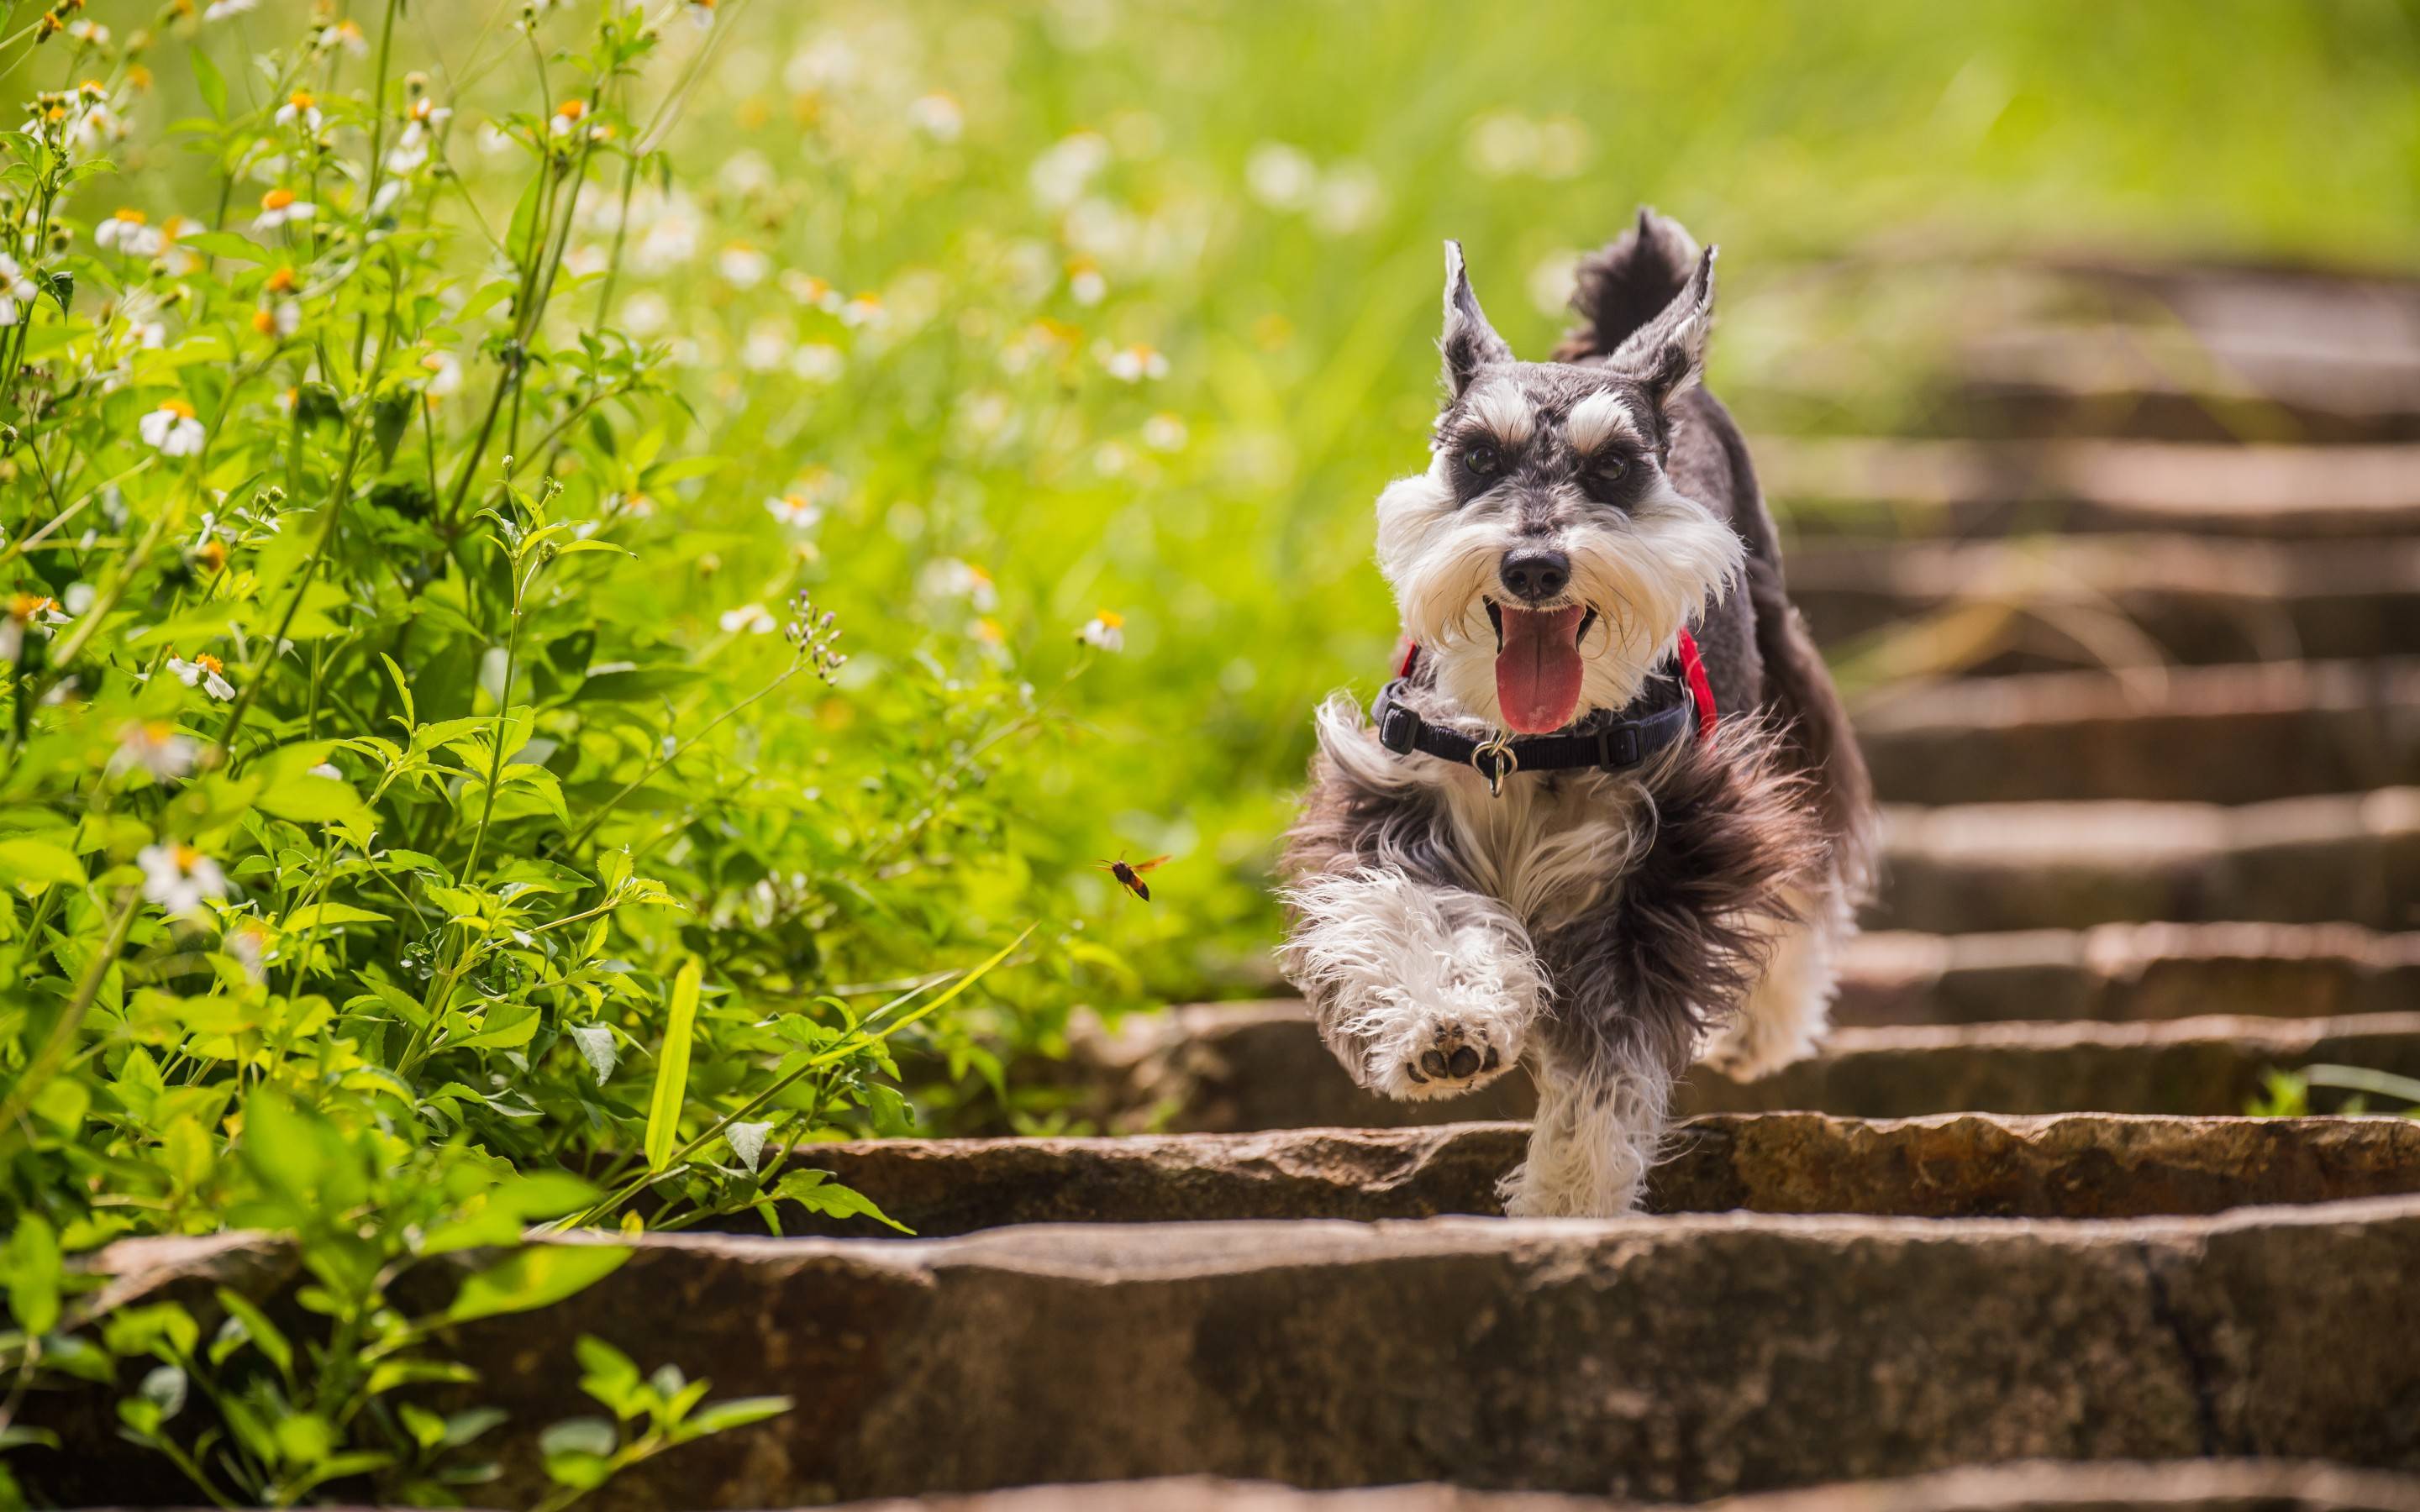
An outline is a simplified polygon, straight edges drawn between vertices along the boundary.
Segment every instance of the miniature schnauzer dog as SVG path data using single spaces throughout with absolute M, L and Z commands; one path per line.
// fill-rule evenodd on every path
M 1285 971 L 1307 997 L 1326 1042 L 1363 1088 L 1400 1100 L 1454 1097 L 1528 1062 L 1540 1094 L 1526 1162 L 1501 1186 L 1510 1213 L 1606 1217 L 1632 1210 L 1665 1132 L 1672 1086 L 1695 1058 L 1748 1077 L 1806 1054 L 1826 1024 L 1836 953 L 1868 888 L 1875 826 L 1869 782 L 1837 694 L 1784 588 L 1774 528 L 1735 424 L 1699 383 L 1711 319 L 1714 256 L 1672 221 L 1642 209 L 1637 225 L 1580 266 L 1574 329 L 1547 363 L 1521 363 L 1481 313 L 1456 244 L 1448 243 L 1442 348 L 1447 393 L 1425 471 L 1388 486 L 1377 500 L 1377 559 L 1396 595 L 1411 648 L 1371 720 L 1342 693 L 1319 710 L 1311 787 L 1287 849 Z

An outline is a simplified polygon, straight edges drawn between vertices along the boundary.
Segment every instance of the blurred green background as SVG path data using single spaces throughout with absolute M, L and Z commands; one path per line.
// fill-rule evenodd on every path
M 1077 726 L 1034 737 L 988 795 L 1005 812 L 998 914 L 1038 893 L 1133 967 L 1082 984 L 1104 1007 L 1261 989 L 1277 925 L 1267 872 L 1308 750 L 1308 712 L 1331 688 L 1375 689 L 1394 640 L 1390 605 L 1369 559 L 1368 504 L 1387 479 L 1425 465 L 1442 238 L 1465 241 L 1481 300 L 1518 349 L 1540 354 L 1555 333 L 1570 261 L 1652 202 L 1726 251 L 1712 382 L 1754 433 L 1856 433 L 1926 424 L 1926 367 L 1972 293 L 1953 271 L 2006 255 L 2089 252 L 2410 269 L 2420 252 L 2420 8 L 2408 3 L 1701 3 L 1683 8 L 1563 3 L 1482 8 L 1392 1 L 723 4 L 675 45 L 703 63 L 674 143 L 678 189 L 639 193 L 617 323 L 674 346 L 693 420 L 670 444 L 728 459 L 663 501 L 679 548 L 656 600 L 615 609 L 695 625 L 782 579 L 789 548 L 763 501 L 803 487 L 824 511 L 811 536 L 819 595 L 853 627 L 850 698 L 798 714 L 836 743 L 898 683 L 1008 674 L 1051 688 L 1078 655 L 1074 631 L 1101 609 L 1125 615 L 1125 642 L 1066 695 Z M 413 4 L 404 41 L 475 132 L 481 99 L 526 95 L 512 54 L 481 43 L 517 7 Z M 1150 907 L 1124 899 L 1094 861 L 1166 853 Z M 486 183 L 473 141 L 453 153 L 490 224 L 504 222 L 514 179 Z M 814 760 L 767 725 L 766 778 L 812 788 Z M 136 146 L 128 181 L 174 185 L 200 196 L 208 180 Z M 191 85 L 162 53 L 159 86 L 169 114 Z M 598 221 L 572 254 L 596 268 L 612 229 Z M 222 23 L 274 35 L 275 6 Z

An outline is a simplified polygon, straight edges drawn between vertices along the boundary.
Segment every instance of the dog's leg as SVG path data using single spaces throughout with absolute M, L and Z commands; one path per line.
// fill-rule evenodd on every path
M 1799 920 L 1779 927 L 1760 979 L 1730 1022 L 1713 1039 L 1701 1058 L 1711 1067 L 1742 1081 L 1761 1077 L 1811 1053 L 1828 1025 L 1830 1004 L 1836 992 L 1838 950 L 1855 928 L 1842 888 L 1829 883 L 1819 894 L 1802 894 L 1793 899 Z
M 1601 1039 L 1576 1031 L 1569 1022 L 1535 1060 L 1541 1100 L 1525 1162 L 1498 1185 L 1506 1211 L 1512 1216 L 1614 1217 L 1633 1211 L 1666 1134 L 1672 1087 L 1685 1065 L 1685 1038 L 1648 1033 L 1630 1024 L 1619 1039 Z
M 1399 870 L 1374 868 L 1310 877 L 1288 892 L 1296 926 L 1282 953 L 1287 975 L 1311 1000 L 1324 1041 L 1361 1087 L 1393 1099 L 1415 1100 L 1455 1096 L 1495 1079 L 1519 1060 L 1544 992 L 1540 971 L 1522 925 L 1499 903 L 1464 889 L 1416 880 Z

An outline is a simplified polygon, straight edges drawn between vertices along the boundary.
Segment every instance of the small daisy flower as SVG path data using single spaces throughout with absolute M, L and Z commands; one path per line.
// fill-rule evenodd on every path
M 557 136 L 566 136 L 571 133 L 588 111 L 585 101 L 576 98 L 563 101 L 557 108 L 550 124 L 550 133 Z
M 1123 616 L 1111 610 L 1102 609 L 1078 632 L 1078 640 L 1105 652 L 1115 653 L 1122 652 L 1125 644 Z
M 606 501 L 607 516 L 640 520 L 651 519 L 656 512 L 656 504 L 651 496 L 638 490 L 625 493 L 618 492 L 609 496 Z
M 281 188 L 265 193 L 260 202 L 261 212 L 254 221 L 254 229 L 264 232 L 276 229 L 290 223 L 307 222 L 315 216 L 317 208 L 310 202 L 300 200 L 292 191 Z
M 837 314 L 844 325 L 853 330 L 877 325 L 884 319 L 885 310 L 878 295 L 870 292 L 860 294 L 848 301 Z
M 702 30 L 710 28 L 715 18 L 717 7 L 716 0 L 685 0 L 684 12 L 695 26 Z
M 142 416 L 138 422 L 138 431 L 143 440 L 170 457 L 192 455 L 201 451 L 205 437 L 205 431 L 193 406 L 183 399 L 172 398 Z
M 143 770 L 157 781 L 179 779 L 191 774 L 199 752 L 194 741 L 178 733 L 168 720 L 132 721 L 120 729 L 117 748 L 110 763 L 112 771 Z
M 1153 415 L 1145 423 L 1141 431 L 1141 438 L 1145 445 L 1156 451 L 1172 453 L 1184 449 L 1189 438 L 1188 427 L 1179 415 L 1163 411 Z
M 257 921 L 247 920 L 229 927 L 222 936 L 222 950 L 235 960 L 252 983 L 258 984 L 265 980 L 265 970 L 273 935 L 265 925 Z
M 964 597 L 978 613 L 987 613 L 997 608 L 999 595 L 991 576 L 978 565 L 957 559 L 939 559 L 926 567 L 923 579 L 926 591 L 939 596 Z
M 728 633 L 768 634 L 777 627 L 775 619 L 761 604 L 750 603 L 726 611 L 719 617 L 720 628 Z
M 802 380 L 814 383 L 830 383 L 842 377 L 846 365 L 846 355 L 838 347 L 827 343 L 811 343 L 797 347 L 789 353 L 789 366 L 792 373 Z
M 256 309 L 253 317 L 254 328 L 257 332 L 281 338 L 290 336 L 300 328 L 302 309 L 298 301 L 287 300 Z
M 424 390 L 432 399 L 442 399 L 457 393 L 461 386 L 461 367 L 458 360 L 450 352 L 434 351 L 421 358 L 421 366 L 430 374 Z
M 320 29 L 316 39 L 317 45 L 323 51 L 340 49 L 355 58 L 367 57 L 370 44 L 361 27 L 354 22 L 347 20 Z
M 1165 356 L 1147 345 L 1136 344 L 1112 350 L 1102 358 L 1104 366 L 1112 377 L 1130 384 L 1165 378 L 1169 370 L 1169 363 Z
M 5 253 L 0 253 L 0 328 L 12 327 L 17 324 L 38 295 L 36 286 L 23 273 L 15 260 Z
M 963 112 L 954 98 L 944 92 L 935 92 L 917 99 L 908 106 L 908 117 L 912 128 L 937 142 L 948 143 L 956 141 L 962 133 L 964 122 Z
M 162 907 L 172 916 L 198 911 L 205 901 L 225 896 L 227 880 L 216 862 L 191 845 L 157 843 L 143 848 L 135 858 L 144 874 L 143 894 L 147 901 Z
M 412 102 L 407 109 L 405 125 L 386 159 L 386 167 L 393 174 L 410 174 L 429 161 L 435 136 L 450 117 L 451 109 L 436 105 L 431 99 L 424 98 Z
M 1099 305 L 1106 297 L 1108 290 L 1107 281 L 1097 267 L 1090 259 L 1078 259 L 1069 265 L 1067 279 L 1070 297 L 1079 305 L 1089 307 Z
M 225 702 L 234 698 L 235 688 L 225 677 L 223 664 L 219 658 L 205 653 L 189 661 L 172 656 L 165 662 L 166 670 L 189 687 L 199 686 L 212 698 Z
M 130 256 L 147 258 L 159 255 L 165 248 L 166 240 L 160 229 L 150 226 L 143 211 L 121 208 L 94 230 L 94 240 L 101 248 L 119 251 Z
M 215 22 L 249 12 L 256 8 L 260 0 L 212 0 L 202 12 L 204 22 Z
M 282 126 L 301 124 L 306 131 L 317 133 L 323 121 L 323 114 L 317 108 L 315 97 L 309 91 L 298 90 L 290 94 L 287 102 L 279 107 L 273 117 L 276 123 Z
M 308 775 L 331 780 L 343 780 L 343 772 L 332 763 L 322 762 L 308 769 Z
M 79 42 L 92 46 L 105 46 L 111 39 L 110 29 L 104 24 L 89 21 L 81 20 L 69 24 L 66 30 L 69 36 Z
M 721 277 L 737 288 L 751 288 L 761 283 L 771 272 L 771 262 L 767 255 L 743 242 L 734 242 L 724 247 L 718 256 L 716 266 Z
M 830 313 L 837 313 L 842 303 L 837 292 L 829 281 L 797 269 L 789 269 L 781 273 L 781 288 L 799 302 Z

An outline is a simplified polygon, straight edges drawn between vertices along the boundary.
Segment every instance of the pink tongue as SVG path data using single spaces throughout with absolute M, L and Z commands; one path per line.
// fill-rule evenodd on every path
M 1576 644 L 1576 631 L 1586 609 L 1582 605 L 1553 611 L 1527 610 L 1501 606 L 1502 642 L 1496 665 L 1497 693 L 1505 723 L 1517 733 L 1541 733 L 1559 729 L 1573 720 L 1581 692 L 1584 667 Z

